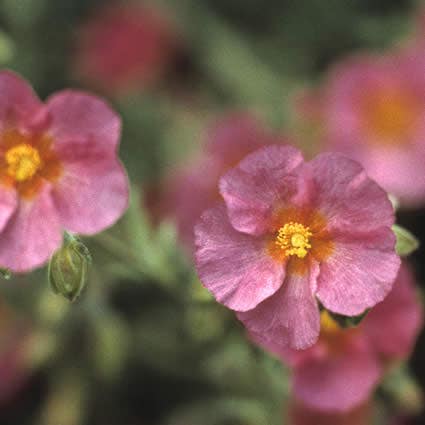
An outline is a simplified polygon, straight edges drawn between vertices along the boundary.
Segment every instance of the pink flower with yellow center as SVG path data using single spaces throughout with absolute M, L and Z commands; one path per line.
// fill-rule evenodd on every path
M 425 61 L 422 49 L 409 49 L 381 56 L 358 56 L 348 59 L 334 67 L 322 88 L 310 96 L 310 112 L 306 119 L 311 120 L 311 110 L 316 109 L 315 123 L 320 122 L 324 148 L 341 152 L 361 163 L 371 177 L 387 191 L 397 197 L 406 206 L 425 203 L 425 126 L 423 118 L 425 111 Z
M 75 66 L 79 75 L 93 84 L 109 92 L 126 92 L 136 88 L 142 88 L 152 85 L 158 81 L 170 67 L 182 42 L 176 29 L 162 10 L 156 7 L 138 4 L 119 4 L 105 7 L 99 10 L 80 30 L 80 35 L 76 49 L 76 62 Z
M 252 334 L 253 340 L 280 357 L 293 368 L 293 391 L 296 398 L 309 408 L 336 411 L 344 411 L 353 409 L 368 400 L 388 367 L 395 361 L 406 358 L 412 349 L 423 322 L 423 313 L 421 305 L 416 297 L 413 275 L 407 266 L 402 265 L 392 291 L 385 300 L 376 306 L 356 328 L 342 329 L 326 310 L 321 311 L 321 332 L 318 342 L 312 347 L 303 351 L 290 350 L 273 341 L 267 340 L 260 334 Z
M 193 228 L 203 211 L 213 206 L 222 200 L 218 187 L 219 178 L 249 153 L 267 144 L 284 142 L 284 138 L 276 135 L 266 129 L 264 125 L 254 116 L 247 112 L 241 111 L 233 111 L 221 117 L 206 130 L 205 144 L 200 154 L 189 164 L 185 163 L 181 169 L 175 171 L 166 182 L 161 204 L 162 209 L 161 214 L 170 216 L 175 220 L 181 241 L 187 246 L 192 248 L 194 239 Z
M 0 75 L 0 181 L 1 200 L 0 221 L 0 265 L 16 272 L 28 271 L 45 263 L 61 243 L 63 229 L 88 236 L 96 233 L 113 224 L 126 209 L 128 200 L 128 184 L 126 175 L 117 157 L 117 149 L 120 133 L 120 119 L 102 100 L 85 93 L 69 90 L 55 94 L 49 98 L 45 104 L 41 103 L 27 83 L 11 72 L 3 71 Z
M 317 342 L 320 326 L 319 300 L 325 308 L 336 313 L 351 316 L 359 314 L 383 300 L 389 292 L 396 277 L 400 261 L 394 250 L 395 238 L 390 226 L 394 223 L 394 212 L 385 192 L 368 177 L 360 165 L 338 154 L 323 154 L 306 163 L 298 150 L 289 146 L 268 146 L 249 155 L 220 179 L 220 190 L 225 202 L 205 212 L 195 229 L 196 241 L 196 265 L 201 281 L 214 295 L 219 302 L 236 311 L 239 318 L 251 332 L 265 336 L 265 340 L 299 349 L 307 348 Z

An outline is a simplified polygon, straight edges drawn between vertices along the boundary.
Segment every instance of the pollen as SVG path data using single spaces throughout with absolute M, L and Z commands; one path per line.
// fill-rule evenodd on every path
M 310 238 L 312 234 L 309 227 L 296 222 L 289 222 L 279 228 L 275 243 L 280 249 L 284 251 L 285 256 L 296 256 L 299 258 L 304 258 L 311 247 Z
M 8 167 L 7 172 L 15 181 L 20 182 L 26 181 L 32 178 L 42 166 L 42 161 L 38 150 L 32 146 L 26 143 L 22 143 L 15 146 L 6 151 L 5 158 Z

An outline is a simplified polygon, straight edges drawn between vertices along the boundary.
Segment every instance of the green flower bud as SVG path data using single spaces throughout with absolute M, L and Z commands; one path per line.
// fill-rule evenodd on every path
M 395 224 L 391 227 L 396 236 L 396 253 L 402 257 L 408 256 L 419 248 L 419 242 L 414 235 L 404 228 Z
M 61 248 L 51 257 L 48 269 L 48 276 L 50 285 L 52 289 L 56 294 L 60 294 L 72 302 L 76 300 L 86 285 L 88 271 L 91 261 L 91 257 L 87 248 L 78 238 L 65 232 L 64 242 Z
M 12 274 L 10 270 L 4 268 L 0 268 L 0 277 L 2 277 L 4 279 L 9 280 L 12 276 Z

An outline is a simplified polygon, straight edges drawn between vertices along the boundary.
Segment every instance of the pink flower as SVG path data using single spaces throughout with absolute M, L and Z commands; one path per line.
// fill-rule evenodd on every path
M 359 314 L 383 300 L 389 292 L 396 277 L 400 261 L 394 250 L 395 238 L 390 226 L 394 223 L 393 209 L 384 191 L 368 177 L 360 165 L 337 154 L 322 154 L 306 164 L 298 150 L 289 146 L 268 146 L 249 155 L 220 179 L 220 190 L 225 202 L 205 212 L 195 229 L 196 239 L 196 265 L 201 281 L 213 294 L 218 301 L 238 313 L 238 317 L 251 332 L 264 336 L 265 340 L 299 349 L 307 348 L 317 342 L 320 326 L 318 299 L 324 307 L 334 312 L 350 316 Z
M 425 58 L 422 48 L 414 49 L 410 48 L 383 56 L 363 55 L 350 58 L 334 67 L 320 92 L 316 91 L 316 101 L 313 95 L 309 97 L 310 109 L 306 117 L 307 121 L 311 121 L 311 108 L 320 114 L 322 128 L 321 135 L 324 148 L 341 152 L 361 163 L 371 177 L 387 191 L 397 197 L 406 206 L 425 202 L 425 126 L 423 118 L 425 111 Z
M 45 104 L 41 103 L 27 83 L 11 72 L 3 71 L 0 75 L 0 175 L 1 206 L 0 215 L 0 265 L 16 272 L 28 271 L 45 263 L 61 243 L 63 229 L 85 235 L 94 234 L 113 224 L 126 209 L 128 200 L 128 184 L 126 175 L 117 158 L 117 150 L 120 132 L 120 119 L 101 99 L 81 92 L 69 90 L 55 94 L 49 98 Z
M 162 196 L 162 209 L 161 213 L 173 217 L 176 222 L 180 238 L 185 245 L 192 249 L 194 240 L 193 228 L 204 210 L 218 203 L 222 199 L 218 189 L 218 183 L 220 176 L 233 166 L 249 153 L 266 144 L 283 142 L 283 138 L 274 135 L 267 131 L 259 121 L 247 112 L 232 112 L 219 119 L 207 130 L 206 145 L 200 155 L 189 165 L 185 164 L 183 168 L 173 173 L 166 183 L 166 189 Z
M 174 29 L 163 12 L 150 6 L 132 4 L 128 5 L 124 4 L 104 7 L 81 29 L 81 35 L 77 49 L 76 65 L 78 74 L 93 84 L 109 92 L 125 92 L 138 87 L 142 88 L 154 84 L 164 73 L 170 64 L 180 42 Z
M 400 269 L 398 277 L 391 292 L 385 300 L 376 306 L 356 328 L 342 329 L 326 310 L 321 313 L 321 334 L 317 344 L 305 351 L 296 351 L 283 348 L 271 341 L 266 341 L 262 335 L 252 335 L 253 339 L 261 345 L 278 355 L 293 368 L 293 389 L 295 397 L 310 408 L 337 411 L 350 410 L 364 402 L 370 397 L 382 376 L 388 363 L 406 358 L 411 351 L 421 327 L 423 318 L 423 311 L 416 297 L 413 274 L 404 264 Z

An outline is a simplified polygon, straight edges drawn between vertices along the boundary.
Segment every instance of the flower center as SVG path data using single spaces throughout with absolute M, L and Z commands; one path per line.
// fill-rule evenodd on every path
M 372 135 L 377 136 L 386 144 L 399 144 L 405 142 L 414 127 L 419 114 L 418 106 L 413 97 L 400 89 L 386 89 L 374 94 L 370 94 L 365 98 L 364 119 L 367 129 Z
M 41 167 L 42 165 L 42 161 L 39 153 L 37 149 L 26 143 L 22 143 L 7 150 L 5 155 L 5 159 L 8 166 L 7 173 L 18 182 L 23 182 L 32 178 Z
M 299 258 L 304 258 L 311 247 L 310 240 L 312 233 L 309 227 L 296 222 L 289 222 L 279 228 L 275 243 L 280 249 L 284 251 L 285 256 L 291 256 L 295 255 Z

